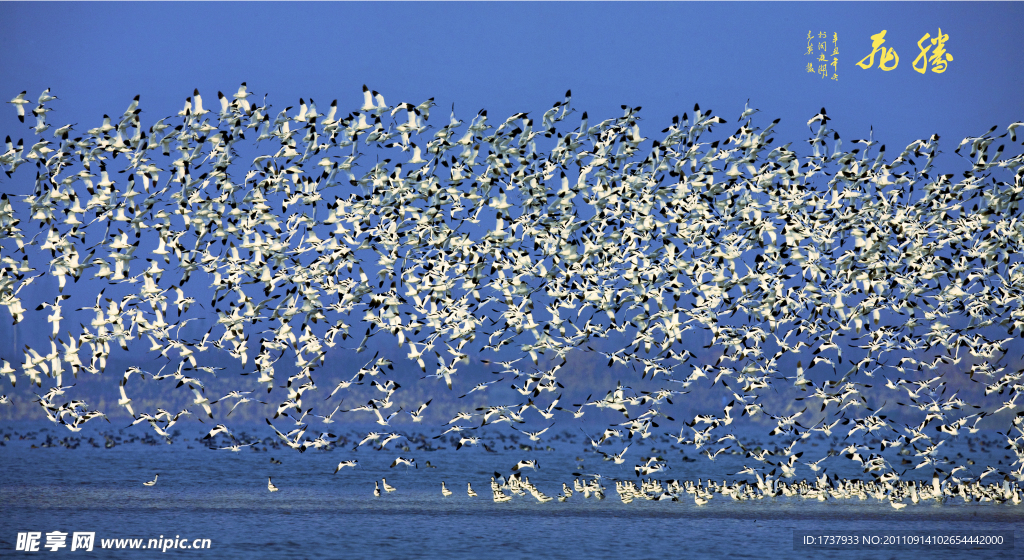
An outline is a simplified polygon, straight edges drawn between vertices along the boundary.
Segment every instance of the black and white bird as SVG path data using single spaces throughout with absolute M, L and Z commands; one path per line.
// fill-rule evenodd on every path
M 24 122 L 24 118 L 25 114 L 24 106 L 32 102 L 25 98 L 27 91 L 23 91 L 11 100 L 7 102 L 13 104 L 14 103 L 18 118 L 20 122 Z
M 337 474 L 342 468 L 347 467 L 356 467 L 358 464 L 358 460 L 353 459 L 339 462 L 333 474 Z
M 390 466 L 392 468 L 400 464 L 404 464 L 408 467 L 418 468 L 415 459 L 410 459 L 404 458 L 399 456 L 394 460 Z
M 431 403 L 433 399 L 429 399 L 424 403 L 419 406 L 416 410 L 412 411 L 408 411 L 412 420 L 415 422 L 422 422 L 423 418 L 422 414 Z
M 202 439 L 210 439 L 214 437 L 220 433 L 224 433 L 232 437 L 231 431 L 223 424 L 218 424 L 207 434 Z

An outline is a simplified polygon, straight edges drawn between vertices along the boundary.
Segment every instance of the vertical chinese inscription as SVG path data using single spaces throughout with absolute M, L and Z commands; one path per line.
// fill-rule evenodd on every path
M 832 74 L 831 79 L 837 82 L 838 78 L 837 76 L 838 58 L 838 47 L 837 43 L 838 39 L 838 35 L 836 31 L 833 34 L 833 46 L 831 55 L 832 57 L 831 66 L 832 64 Z
M 831 54 L 829 44 L 829 37 L 827 31 L 815 31 L 809 30 L 807 34 L 805 56 L 812 56 L 813 60 L 806 62 L 805 69 L 807 73 L 815 74 L 822 79 L 830 78 L 829 66 L 831 65 L 831 80 L 838 80 L 837 74 L 838 58 L 838 34 L 834 32 L 832 36 Z

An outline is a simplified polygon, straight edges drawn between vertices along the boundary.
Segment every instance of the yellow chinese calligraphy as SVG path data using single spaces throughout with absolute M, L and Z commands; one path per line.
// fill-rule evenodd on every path
M 884 71 L 889 71 L 894 69 L 898 66 L 899 57 L 893 48 L 886 49 L 882 46 L 885 41 L 886 30 L 883 30 L 879 33 L 871 36 L 872 42 L 872 49 L 871 53 L 856 64 L 863 69 L 870 69 L 874 64 L 874 60 L 875 54 L 881 51 L 879 63 L 879 68 Z
M 948 68 L 948 62 L 953 60 L 952 55 L 944 50 L 944 44 L 949 38 L 948 34 L 943 34 L 940 27 L 938 35 L 930 40 L 930 44 L 926 46 L 922 45 L 932 37 L 927 32 L 917 43 L 920 53 L 913 63 L 914 69 L 919 73 L 924 74 L 927 68 L 927 64 L 931 61 L 932 65 L 931 70 L 936 73 L 942 73 Z M 928 56 L 928 51 L 934 47 L 930 56 Z M 918 64 L 920 61 L 920 68 Z

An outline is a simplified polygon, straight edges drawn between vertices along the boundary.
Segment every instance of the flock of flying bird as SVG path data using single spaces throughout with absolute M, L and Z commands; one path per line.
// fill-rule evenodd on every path
M 855 461 L 892 495 L 927 496 L 935 489 L 904 480 L 882 453 L 889 448 L 907 449 L 916 469 L 950 469 L 937 453 L 944 441 L 976 431 L 1006 409 L 997 428 L 1017 460 L 1001 474 L 1024 481 L 1023 365 L 1007 351 L 1024 329 L 1021 201 L 1024 196 L 1024 155 L 1019 154 L 1018 123 L 964 140 L 953 151 L 967 160 L 964 173 L 938 173 L 932 164 L 940 152 L 938 135 L 913 142 L 891 159 L 873 135 L 844 147 L 824 108 L 809 121 L 807 148 L 775 144 L 776 120 L 761 129 L 748 105 L 728 137 L 707 138 L 729 123 L 696 105 L 651 139 L 640 133 L 640 106 L 598 122 L 572 108 L 570 93 L 541 114 L 520 113 L 495 121 L 482 109 L 467 123 L 452 113 L 439 119 L 433 100 L 392 105 L 364 85 L 362 106 L 346 114 L 334 100 L 324 112 L 311 98 L 277 111 L 254 101 L 245 83 L 207 109 L 197 89 L 175 116 L 147 120 L 136 96 L 121 114 L 108 115 L 93 129 L 51 125 L 52 92 L 12 98 L 20 122 L 34 118 L 35 141 L 7 139 L 0 165 L 24 195 L 0 195 L 0 301 L 15 322 L 46 319 L 49 342 L 27 346 L 14 364 L 3 359 L 0 375 L 46 391 L 35 398 L 50 420 L 73 431 L 106 414 L 71 396 L 67 375 L 103 373 L 113 345 L 141 347 L 167 361 L 158 372 L 130 366 L 119 379 L 119 407 L 163 436 L 182 415 L 211 418 L 217 401 L 274 407 L 266 422 L 285 445 L 299 451 L 329 447 L 337 436 L 309 425 L 373 421 L 385 428 L 400 413 L 420 423 L 431 401 L 396 408 L 401 385 L 387 376 L 398 364 L 376 355 L 355 365 L 326 356 L 345 340 L 352 354 L 364 351 L 371 337 L 388 334 L 436 389 L 486 398 L 506 378 L 527 403 L 489 404 L 460 412 L 437 431 L 459 435 L 458 449 L 478 444 L 474 429 L 503 422 L 537 442 L 555 421 L 623 415 L 589 443 L 609 462 L 627 460 L 613 444 L 647 436 L 686 412 L 672 436 L 712 459 L 725 450 L 754 459 L 761 493 L 858 491 L 823 481 L 787 485 L 770 477 L 795 478 L 803 440 L 817 431 L 850 443 L 844 454 L 802 463 L 817 473 L 823 461 Z M 601 353 L 622 374 L 659 387 L 640 391 L 619 383 L 570 408 L 560 406 L 560 374 L 572 369 L 574 351 Z M 190 406 L 177 413 L 133 409 L 132 388 L 147 380 L 189 395 Z M 733 432 L 745 416 L 772 424 L 770 435 L 792 441 L 784 455 L 744 448 Z M 203 360 L 214 353 L 233 357 L 241 387 L 217 399 L 205 389 L 220 369 Z M 620 497 L 693 494 L 698 503 L 709 490 L 689 482 L 664 491 L 652 484 L 618 483 Z M 23 290 L 43 274 L 54 277 L 57 289 L 43 301 L 23 302 Z M 491 484 L 496 502 L 506 489 L 550 499 L 520 476 Z M 342 410 L 344 396 L 365 383 L 378 391 L 363 405 Z M 359 444 L 383 448 L 402 433 L 370 432 Z M 64 302 L 73 295 L 93 304 L 66 314 Z M 181 336 L 190 320 L 209 329 L 200 337 Z M 713 487 L 740 500 L 751 487 Z M 725 395 L 720 411 L 688 415 Z M 645 477 L 665 467 L 648 461 L 635 472 Z M 518 426 L 542 419 L 549 427 L 528 433 Z M 496 378 L 464 366 L 472 361 L 495 370 Z M 109 284 L 130 291 L 123 297 L 104 297 Z M 69 319 L 87 313 L 92 320 L 75 328 Z M 696 390 L 716 398 L 681 398 Z M 232 434 L 220 424 L 207 435 Z M 336 398 L 323 412 L 313 405 Z

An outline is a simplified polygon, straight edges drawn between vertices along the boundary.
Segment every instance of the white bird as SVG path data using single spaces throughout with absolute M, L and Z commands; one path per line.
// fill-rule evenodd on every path
M 57 97 L 50 94 L 50 88 L 46 88 L 40 95 L 37 102 L 40 105 L 50 101 L 58 99 Z
M 198 117 L 209 113 L 209 111 L 204 109 L 202 105 L 202 99 L 197 88 L 193 92 L 193 106 L 192 115 Z
M 522 460 L 515 465 L 512 469 L 514 471 L 518 471 L 524 468 L 531 468 L 535 469 L 539 468 L 539 462 L 536 460 Z
M 426 410 L 425 409 L 432 403 L 432 398 L 419 406 L 415 411 L 408 412 L 414 422 L 421 422 L 423 419 L 422 413 Z
M 235 452 L 240 452 L 241 448 L 245 447 L 249 447 L 259 442 L 255 441 L 245 444 L 241 444 L 235 443 L 231 445 L 224 447 L 220 447 L 216 450 L 227 450 Z
M 350 460 L 339 462 L 334 473 L 335 474 L 343 468 L 346 467 L 356 467 L 358 463 L 358 460 Z
M 383 439 L 380 440 L 379 445 L 379 449 L 383 450 L 388 443 L 389 443 L 403 436 L 398 433 L 391 433 L 382 435 Z
M 251 106 L 247 99 L 252 94 L 247 91 L 247 86 L 246 82 L 242 82 L 237 91 L 237 92 L 232 95 L 244 112 L 251 113 Z
M 832 119 L 826 115 L 826 111 L 824 107 L 822 107 L 820 112 L 809 120 L 807 123 L 808 127 L 815 122 L 820 121 L 822 126 L 825 126 L 828 120 Z
M 539 431 L 533 432 L 529 432 L 518 430 L 525 435 L 527 435 L 530 440 L 536 442 L 540 440 L 540 436 L 551 428 L 555 424 L 553 423 L 546 428 Z
M 231 431 L 223 424 L 219 424 L 212 429 L 208 434 L 203 437 L 203 439 L 210 439 L 214 437 L 220 433 L 224 433 L 232 437 Z
M 212 419 L 213 418 L 212 411 L 210 407 L 210 401 L 198 390 L 193 386 L 190 385 L 190 387 L 196 396 L 192 403 L 202 406 L 208 417 Z
M 277 486 L 272 483 L 271 478 L 272 477 L 268 477 L 268 480 L 267 487 L 270 492 L 275 492 L 279 490 Z
M 376 117 L 390 109 L 386 104 L 382 95 L 376 91 L 371 91 L 364 83 L 363 88 L 363 104 L 360 108 L 360 111 L 373 113 Z
M 389 425 L 390 420 L 402 410 L 401 408 L 394 412 L 384 417 L 380 412 L 380 410 L 374 402 L 372 409 L 375 413 L 377 417 L 376 422 L 381 425 Z
M 390 466 L 392 468 L 400 464 L 403 464 L 407 466 L 411 466 L 415 468 L 419 468 L 417 467 L 415 459 L 409 459 L 401 457 L 397 457 Z
M 390 493 L 395 491 L 397 489 L 387 483 L 385 478 L 382 478 L 381 485 L 385 492 Z
M 757 109 L 751 109 L 749 102 L 749 97 L 746 102 L 742 113 L 739 118 L 741 120 L 751 116 L 755 114 L 761 110 Z
M 131 416 L 136 417 L 131 406 L 131 399 L 126 395 L 125 390 L 125 385 L 123 382 L 119 384 L 119 389 L 122 397 L 118 401 L 118 405 L 124 406 Z
M 152 481 L 148 481 L 143 483 L 144 486 L 154 486 L 157 482 L 158 477 L 159 475 L 157 474 Z
M 623 464 L 624 460 L 623 456 L 628 450 L 630 446 L 628 444 L 620 453 L 613 455 L 599 451 L 597 452 L 604 456 L 604 460 L 612 460 L 616 464 Z
M 23 91 L 10 101 L 8 103 L 14 104 L 17 112 L 18 117 L 20 122 L 24 122 L 24 118 L 25 114 L 24 106 L 31 103 L 29 100 L 25 99 L 25 95 L 27 94 L 27 91 Z

